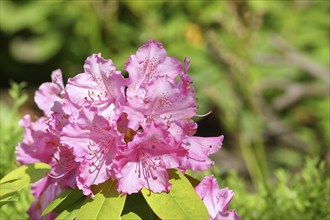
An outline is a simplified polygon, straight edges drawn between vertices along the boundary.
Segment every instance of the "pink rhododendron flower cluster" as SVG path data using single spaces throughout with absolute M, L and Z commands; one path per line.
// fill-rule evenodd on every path
M 54 71 L 51 76 L 52 81 L 41 85 L 35 95 L 35 102 L 45 114 L 33 122 L 28 114 L 19 123 L 25 130 L 23 142 L 19 143 L 16 149 L 17 160 L 22 164 L 29 164 L 37 162 L 42 162 L 50 164 L 52 169 L 46 177 L 35 183 L 32 187 L 32 193 L 36 199 L 28 212 L 31 217 L 39 216 L 43 208 L 51 201 L 65 188 L 80 188 L 85 195 L 93 197 L 91 186 L 99 184 L 111 179 L 117 180 L 117 191 L 123 194 L 137 193 L 144 187 L 156 193 L 169 191 L 171 186 L 167 172 L 168 168 L 176 168 L 182 171 L 189 169 L 198 171 L 207 169 L 214 164 L 209 155 L 218 151 L 222 144 L 223 136 L 213 137 L 200 137 L 194 136 L 198 126 L 192 119 L 197 113 L 197 108 L 192 80 L 188 74 L 190 60 L 186 58 L 183 65 L 174 57 L 169 57 L 160 42 L 150 41 L 138 49 L 135 55 L 131 55 L 124 69 L 129 74 L 127 79 L 116 68 L 110 59 L 103 59 L 100 54 L 93 54 L 85 61 L 84 72 L 69 79 L 64 85 L 61 70 Z M 222 216 L 226 215 L 225 206 L 221 205 L 220 212 Z M 213 219 L 219 212 L 218 208 L 215 215 L 211 209 Z M 210 197 L 202 195 L 204 199 Z M 50 214 L 46 216 L 52 218 Z

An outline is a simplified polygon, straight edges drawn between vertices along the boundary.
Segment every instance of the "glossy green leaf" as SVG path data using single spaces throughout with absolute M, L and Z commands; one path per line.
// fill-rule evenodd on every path
M 152 210 L 149 206 L 144 198 L 141 193 L 137 193 L 126 196 L 126 200 L 125 205 L 122 214 L 121 219 L 128 219 L 126 220 L 133 219 L 158 219 L 154 212 Z
M 47 207 L 43 210 L 42 214 L 42 218 L 44 216 L 55 209 L 60 203 L 64 201 L 73 190 L 69 188 L 68 188 L 64 190 L 51 202 L 51 203 L 47 205 Z
M 16 186 L 11 182 L 5 182 L 7 183 L 0 184 L 0 207 L 1 207 L 6 204 L 10 202 L 13 202 L 18 200 L 18 190 Z
M 93 187 L 93 192 L 95 195 L 94 199 L 87 198 L 77 214 L 76 220 L 83 219 L 120 219 L 121 214 L 124 207 L 124 204 L 126 199 L 126 195 L 123 196 L 118 194 L 116 187 L 116 181 L 109 180 L 101 184 Z
M 18 192 L 25 187 L 29 186 L 31 183 L 35 182 L 45 176 L 45 173 L 49 171 L 50 170 L 50 166 L 46 164 L 42 163 L 35 163 L 37 164 L 25 165 L 20 167 L 14 170 L 5 176 L 0 180 L 0 207 L 8 203 L 9 202 L 17 201 L 18 196 Z
M 81 198 L 84 197 L 84 196 L 80 190 L 78 189 L 73 190 L 73 189 L 68 188 L 64 190 L 51 202 L 51 203 L 47 205 L 47 207 L 43 210 L 42 215 L 43 216 L 47 215 L 50 212 L 54 210 L 58 213 L 60 213 L 65 209 L 71 206 Z
M 172 185 L 172 187 L 168 193 L 154 193 L 144 188 L 143 187 L 142 193 L 147 202 L 154 212 L 162 219 L 209 219 L 209 215 L 207 210 L 204 204 L 195 191 L 188 179 L 179 171 L 174 169 L 168 170 L 170 182 Z
M 63 202 L 61 202 L 54 210 L 56 213 L 60 213 L 67 209 L 69 209 L 74 206 L 75 206 L 76 203 L 81 200 L 83 201 L 88 197 L 84 195 L 81 190 L 77 189 L 76 189 L 72 191 Z
M 80 208 L 83 204 L 86 198 L 82 197 L 80 199 L 70 206 L 64 209 L 56 218 L 56 220 L 66 220 L 70 219 L 71 220 L 75 219 Z
M 50 167 L 48 164 L 42 163 L 34 163 L 36 164 L 25 165 L 18 168 L 14 170 L 5 176 L 0 180 L 0 184 L 3 184 L 8 182 L 12 182 L 15 187 L 19 190 L 24 187 L 25 187 L 34 182 L 35 182 L 40 179 L 46 175 L 47 174 L 45 173 L 50 171 Z
M 0 207 L 5 204 L 9 202 L 16 201 L 17 201 L 17 197 L 18 189 L 12 182 L 5 182 L 7 183 L 0 184 Z

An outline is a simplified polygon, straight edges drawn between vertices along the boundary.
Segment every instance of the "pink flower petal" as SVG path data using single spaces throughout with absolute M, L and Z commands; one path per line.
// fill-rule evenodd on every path
M 48 163 L 52 160 L 52 156 L 56 150 L 58 143 L 58 138 L 51 133 L 47 132 L 47 128 L 46 123 L 47 118 L 40 118 L 35 122 L 31 122 L 29 115 L 25 115 L 21 121 L 20 120 L 20 125 L 24 127 L 24 137 L 23 141 L 18 144 L 16 148 L 16 160 L 22 164 L 30 164 L 38 162 L 43 162 Z
M 200 184 L 195 187 L 196 192 L 203 201 L 205 205 L 208 210 L 210 217 L 210 219 L 226 219 L 239 220 L 240 218 L 235 211 L 227 211 L 228 206 L 234 195 L 234 191 L 227 189 L 229 188 L 220 189 L 216 180 L 213 175 L 204 177 Z
M 113 104 L 117 105 L 117 104 L 121 105 L 125 102 L 124 91 L 126 82 L 122 75 L 116 69 L 111 60 L 107 60 L 102 58 L 100 54 L 93 54 L 92 56 L 88 57 L 85 63 L 84 68 L 85 72 L 77 75 L 74 77 L 69 79 L 65 89 L 69 98 L 71 102 L 78 106 L 82 106 L 86 103 L 96 107 L 100 106 L 99 114 L 103 114 L 100 112 L 106 111 L 109 106 Z M 105 112 L 103 115 L 107 116 Z
M 146 92 L 138 92 L 129 88 L 128 87 L 127 94 L 127 105 L 132 109 L 139 112 L 144 115 L 147 120 L 157 122 L 163 122 L 165 125 L 169 122 L 186 123 L 196 114 L 197 108 L 194 96 L 187 96 L 183 94 L 176 85 L 169 82 L 165 76 L 160 78 L 155 78 L 145 89 L 141 88 L 138 90 L 142 90 Z M 138 121 L 142 119 L 137 118 Z M 140 122 L 141 125 L 144 122 Z
M 145 127 L 143 131 L 135 135 L 132 141 L 128 143 L 127 147 L 123 148 L 121 153 L 116 158 L 119 171 L 117 175 L 118 181 L 118 190 L 124 193 L 128 193 L 129 194 L 137 192 L 143 187 L 156 192 L 168 191 L 170 186 L 168 179 L 167 169 L 171 168 L 175 168 L 179 166 L 179 158 L 185 156 L 185 151 L 177 146 L 174 140 L 164 126 L 155 124 L 151 124 L 150 126 Z M 131 178 L 135 178 L 136 181 L 133 183 Z
M 61 100 L 61 96 L 60 95 L 64 87 L 63 86 L 62 74 L 60 70 L 54 70 L 52 74 L 52 82 L 47 82 L 42 84 L 36 92 L 35 95 L 35 101 L 38 107 L 42 110 L 43 110 L 46 116 L 50 116 L 51 112 L 51 109 L 55 101 L 59 101 Z
M 80 164 L 77 173 L 77 185 L 86 195 L 93 196 L 90 186 L 104 182 L 110 178 L 113 174 L 112 167 L 114 159 L 117 153 L 117 149 L 124 144 L 123 135 L 102 116 L 97 115 L 95 111 L 84 109 L 81 113 L 81 118 L 78 120 L 79 124 L 70 124 L 64 127 L 62 132 L 61 143 L 74 151 L 75 159 Z
M 215 137 L 206 137 L 186 136 L 182 141 L 183 146 L 188 152 L 188 156 L 183 159 L 182 164 L 180 168 L 184 170 L 186 169 L 197 170 L 204 170 L 210 168 L 214 163 L 208 156 L 213 153 L 217 152 L 220 148 L 222 144 L 223 138 L 223 136 Z
M 161 76 L 167 76 L 171 82 L 175 82 L 176 77 L 180 74 L 181 70 L 181 64 L 176 58 L 172 57 L 167 57 L 167 53 L 160 42 L 150 40 L 147 44 L 141 46 L 137 51 L 136 55 L 131 55 L 124 69 L 129 72 L 129 77 L 128 82 L 129 86 L 136 86 L 137 88 L 141 85 L 149 82 L 150 79 Z

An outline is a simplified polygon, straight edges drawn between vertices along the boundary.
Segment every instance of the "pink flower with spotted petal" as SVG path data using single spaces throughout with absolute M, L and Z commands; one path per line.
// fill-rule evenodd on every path
M 242 220 L 237 214 L 235 210 L 228 211 L 228 206 L 234 195 L 234 191 L 227 189 L 229 188 L 220 189 L 216 180 L 212 174 L 211 176 L 207 176 L 203 178 L 203 179 L 195 189 L 200 198 L 202 199 L 205 205 L 208 210 L 210 216 L 210 220 L 216 219 L 233 220 Z
M 190 136 L 186 136 L 182 141 L 182 146 L 186 149 L 188 153 L 186 157 L 182 159 L 182 164 L 180 168 L 183 170 L 189 169 L 197 171 L 205 170 L 209 168 L 214 165 L 214 163 L 209 157 L 209 155 L 214 153 L 218 151 L 220 148 L 222 144 L 223 138 L 223 136 L 215 137 L 204 137 Z
M 24 128 L 24 137 L 23 141 L 18 144 L 15 152 L 17 161 L 21 164 L 32 164 L 38 162 L 50 163 L 52 160 L 52 156 L 55 152 L 59 139 L 54 135 L 47 131 L 47 118 L 43 117 L 34 122 L 31 122 L 30 115 L 25 115 L 18 124 Z
M 181 149 L 176 145 L 174 140 L 164 126 L 152 123 L 151 125 L 145 127 L 143 131 L 139 131 L 127 145 L 120 150 L 122 150 L 116 158 L 119 170 L 116 176 L 118 179 L 118 190 L 123 193 L 128 194 L 139 192 L 144 187 L 154 192 L 159 192 L 168 191 L 170 188 L 169 178 L 166 169 L 179 167 L 180 160 L 178 159 L 186 154 L 185 149 Z
M 52 178 L 53 178 L 53 180 L 57 182 L 64 188 L 70 187 L 71 188 L 76 188 L 77 186 L 76 178 L 77 174 L 77 169 L 79 165 L 79 163 L 75 161 L 75 157 L 73 153 L 72 149 L 70 149 L 66 146 L 59 146 L 58 149 L 53 156 L 53 157 L 56 161 L 52 167 L 52 168 L 51 172 L 47 175 Z
M 181 64 L 175 57 L 168 57 L 167 53 L 162 44 L 156 41 L 150 40 L 148 43 L 143 45 L 137 50 L 136 55 L 131 55 L 124 69 L 129 72 L 128 85 L 130 87 L 135 87 L 138 89 L 149 83 L 152 78 L 162 77 L 167 76 L 171 82 L 175 82 L 177 76 L 181 73 L 182 69 Z
M 142 126 L 151 122 L 169 124 L 173 122 L 180 123 L 185 123 L 191 119 L 192 117 L 196 115 L 197 107 L 194 96 L 190 95 L 185 95 L 180 89 L 177 83 L 171 83 L 167 77 L 158 77 L 153 79 L 145 88 L 141 88 L 137 91 L 133 90 L 129 87 L 127 90 L 127 105 L 126 109 L 130 123 L 138 124 L 136 121 Z M 136 118 L 137 113 L 131 113 L 133 112 L 139 112 L 141 116 Z
M 119 71 L 117 71 L 111 60 L 102 59 L 101 54 L 93 54 L 85 60 L 84 71 L 86 72 L 78 74 L 74 77 L 69 79 L 65 89 L 69 100 L 79 108 L 84 105 L 98 107 L 99 112 L 97 113 L 107 118 L 112 117 L 117 107 L 123 105 L 125 100 L 124 92 L 126 81 Z
M 85 109 L 80 113 L 80 117 L 77 124 L 69 124 L 63 128 L 61 139 L 60 143 L 68 147 L 68 148 L 72 150 L 75 156 L 75 161 L 80 163 L 77 172 L 77 184 L 78 188 L 82 189 L 85 195 L 93 196 L 91 189 L 91 185 L 96 185 L 104 182 L 113 176 L 113 160 L 117 153 L 119 147 L 125 144 L 123 135 L 103 117 L 97 114 L 97 108 L 93 108 L 89 109 Z

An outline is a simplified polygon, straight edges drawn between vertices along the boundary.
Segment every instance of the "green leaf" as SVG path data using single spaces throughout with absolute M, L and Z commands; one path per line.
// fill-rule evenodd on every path
M 1 207 L 6 204 L 10 202 L 17 201 L 18 199 L 18 190 L 15 185 L 11 182 L 5 182 L 7 183 L 0 184 L 0 207 Z
M 133 219 L 159 219 L 151 209 L 144 198 L 141 193 L 136 193 L 127 196 L 126 199 L 125 205 L 122 214 L 121 219 L 128 219 L 126 220 Z
M 14 199 L 9 199 L 5 201 L 0 201 L 0 208 L 4 205 L 9 203 L 12 202 L 16 202 L 18 200 L 18 196 L 17 195 L 15 199 L 13 198 Z
M 83 194 L 81 190 L 77 189 L 76 189 L 72 191 L 63 202 L 58 205 L 54 210 L 56 213 L 60 213 L 69 208 L 75 205 L 76 203 L 77 202 L 81 200 L 84 201 L 87 197 Z
M 124 207 L 125 199 L 126 201 L 126 195 L 122 196 L 117 192 L 116 187 L 116 181 L 109 180 L 99 185 L 97 185 L 92 188 L 95 195 L 94 199 L 87 198 L 77 214 L 76 220 L 83 219 L 120 219 L 121 214 Z
M 0 203 L 1 203 L 0 207 L 8 202 L 15 201 L 17 200 L 17 196 L 18 190 L 16 186 L 11 182 L 5 182 L 7 183 L 0 184 Z
M 56 218 L 56 220 L 66 220 L 70 219 L 71 220 L 75 219 L 80 208 L 83 204 L 85 200 L 85 197 L 82 197 L 72 205 L 64 209 Z
M 0 184 L 3 184 L 8 182 L 12 182 L 15 187 L 19 190 L 31 184 L 44 177 L 46 173 L 50 171 L 50 167 L 48 164 L 42 163 L 34 163 L 36 164 L 25 165 L 18 168 L 8 174 L 0 180 Z
M 84 197 L 84 196 L 80 190 L 78 189 L 73 190 L 73 189 L 68 188 L 63 191 L 49 204 L 47 206 L 43 211 L 42 213 L 42 217 L 46 215 L 50 212 L 54 210 L 56 211 L 54 212 L 60 213 L 67 208 L 75 204 L 80 198 Z
M 18 193 L 19 191 L 25 187 L 29 186 L 31 183 L 35 182 L 45 176 L 45 173 L 49 171 L 50 170 L 50 166 L 46 164 L 42 163 L 35 163 L 37 164 L 25 165 L 20 167 L 11 172 L 4 177 L 0 180 L 0 207 L 8 203 L 8 202 L 17 201 Z
M 42 213 L 42 217 L 44 216 L 55 209 L 58 205 L 64 201 L 73 190 L 69 188 L 68 188 L 64 190 L 52 201 L 52 202 L 48 204 L 46 208 L 44 209 Z
M 207 210 L 203 202 L 199 197 L 192 186 L 188 179 L 179 171 L 174 169 L 168 170 L 170 182 L 172 185 L 172 187 L 168 193 L 154 193 L 144 188 L 143 187 L 142 193 L 144 197 L 149 205 L 159 218 L 164 219 L 209 219 L 209 215 Z

